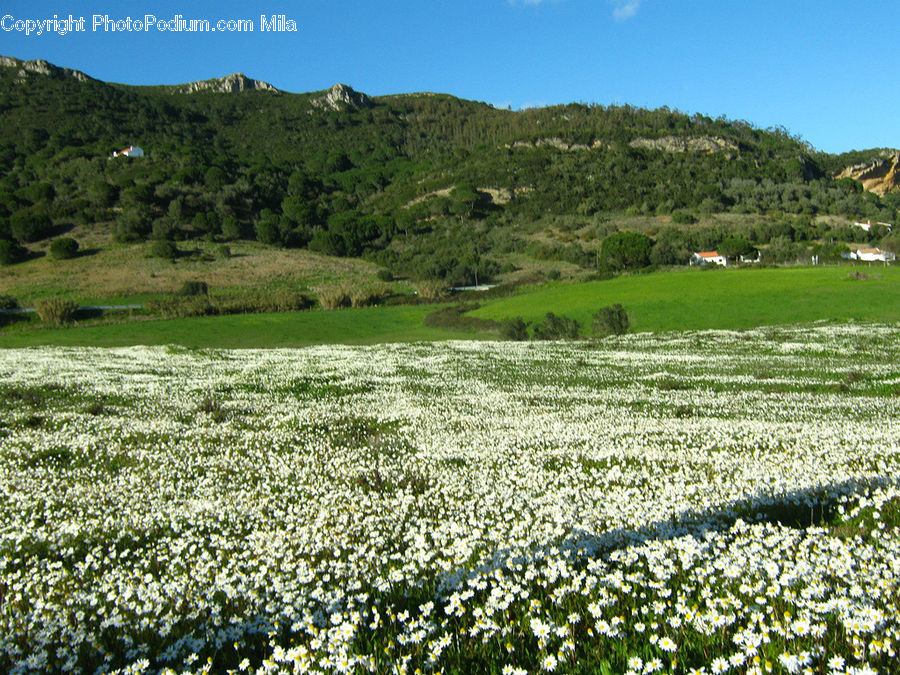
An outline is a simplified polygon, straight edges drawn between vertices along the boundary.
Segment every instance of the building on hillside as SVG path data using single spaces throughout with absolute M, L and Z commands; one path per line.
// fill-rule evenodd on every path
M 727 266 L 727 258 L 716 251 L 708 251 L 704 252 L 694 252 L 689 263 L 692 265 L 696 265 L 715 264 L 723 266 Z
M 849 254 L 849 258 L 854 260 L 870 262 L 892 262 L 896 260 L 896 255 L 889 251 L 883 251 L 878 248 L 861 248 Z
M 854 225 L 862 229 L 868 233 L 873 225 L 870 219 L 865 222 L 855 222 Z M 882 226 L 888 230 L 892 230 L 892 224 L 884 222 L 878 222 L 875 224 Z
M 121 157 L 123 156 L 128 157 L 144 157 L 144 152 L 141 147 L 135 146 L 130 146 L 120 151 L 112 153 L 112 158 Z

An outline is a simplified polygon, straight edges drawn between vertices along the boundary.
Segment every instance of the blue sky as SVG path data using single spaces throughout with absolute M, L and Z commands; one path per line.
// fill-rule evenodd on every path
M 26 59 L 42 58 L 58 65 L 76 68 L 102 80 L 138 84 L 172 84 L 242 72 L 291 92 L 315 91 L 341 81 L 371 95 L 433 90 L 513 109 L 572 101 L 670 108 L 748 121 L 758 127 L 782 126 L 822 151 L 838 152 L 869 147 L 900 147 L 900 98 L 894 53 L 900 29 L 900 11 L 890 2 L 730 0 L 310 0 L 306 2 L 171 1 L 87 0 L 51 3 L 40 0 L 2 0 L 0 11 L 9 30 L 0 30 L 0 54 Z M 95 13 L 116 20 L 154 15 L 161 22 L 173 19 L 252 20 L 255 32 L 106 32 L 92 25 Z M 29 35 L 15 29 L 15 22 L 50 18 L 85 17 L 84 33 Z M 261 32 L 260 14 L 283 15 L 296 24 L 296 32 Z

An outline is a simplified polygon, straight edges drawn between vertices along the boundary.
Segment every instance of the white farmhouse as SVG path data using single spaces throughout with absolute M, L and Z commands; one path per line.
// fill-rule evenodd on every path
M 696 265 L 715 264 L 723 266 L 727 266 L 727 260 L 725 256 L 721 255 L 716 251 L 708 251 L 704 252 L 694 252 L 689 263 L 692 265 Z
M 854 225 L 862 229 L 868 233 L 873 225 L 873 223 L 869 220 L 865 222 L 855 222 Z M 876 224 L 884 227 L 889 230 L 892 230 L 892 224 L 884 222 L 879 222 Z
M 124 156 L 127 157 L 144 157 L 144 152 L 141 147 L 135 146 L 129 146 L 129 147 L 117 152 L 113 152 L 112 157 L 113 158 Z
M 878 248 L 861 248 L 850 253 L 850 258 L 861 261 L 874 262 L 893 262 L 896 258 L 895 254 L 889 251 L 883 251 Z

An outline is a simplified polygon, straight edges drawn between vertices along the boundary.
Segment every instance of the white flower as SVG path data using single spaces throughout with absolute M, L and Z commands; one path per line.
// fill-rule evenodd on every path
M 673 652 L 677 650 L 677 645 L 668 636 L 664 636 L 657 641 L 657 646 L 664 651 L 669 652 Z

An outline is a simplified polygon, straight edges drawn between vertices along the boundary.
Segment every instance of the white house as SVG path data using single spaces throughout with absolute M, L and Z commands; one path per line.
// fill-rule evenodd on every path
M 716 251 L 708 251 L 704 252 L 694 252 L 689 263 L 695 265 L 715 264 L 723 266 L 727 266 L 727 260 L 725 256 L 721 255 Z
M 129 147 L 117 152 L 113 152 L 112 158 L 123 156 L 130 157 L 144 157 L 144 151 L 140 147 L 134 146 L 129 146 Z
M 869 219 L 868 221 L 864 222 L 855 222 L 854 225 L 862 229 L 868 233 L 873 225 Z M 892 230 L 892 224 L 884 222 L 878 222 L 877 224 L 882 226 L 889 230 Z
M 850 259 L 871 262 L 891 262 L 896 260 L 896 255 L 889 251 L 883 251 L 877 248 L 861 248 L 849 254 Z

